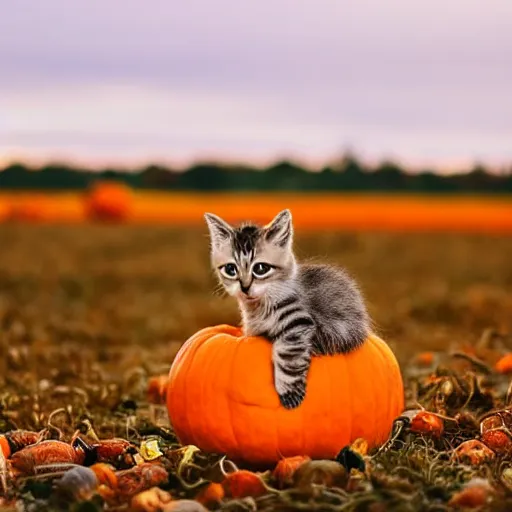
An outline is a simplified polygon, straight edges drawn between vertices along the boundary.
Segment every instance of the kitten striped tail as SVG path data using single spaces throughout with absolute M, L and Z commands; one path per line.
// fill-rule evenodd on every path
M 276 305 L 275 310 L 276 326 L 270 336 L 273 341 L 273 356 L 275 387 L 284 408 L 296 408 L 303 400 L 305 395 L 307 374 L 310 366 L 312 347 L 312 338 L 315 331 L 315 325 L 313 319 L 301 305 L 297 296 L 290 296 Z

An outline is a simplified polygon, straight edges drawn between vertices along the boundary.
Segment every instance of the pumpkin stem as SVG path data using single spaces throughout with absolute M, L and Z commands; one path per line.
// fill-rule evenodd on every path
M 62 430 L 52 423 L 54 417 L 62 413 L 66 414 L 69 412 L 64 408 L 60 408 L 51 412 L 48 418 L 47 423 L 47 429 L 50 430 L 55 430 L 59 435 L 59 440 L 61 440 L 64 436 Z
M 82 467 L 81 465 L 72 463 L 57 463 L 53 464 L 47 464 L 39 465 L 34 467 L 35 474 L 19 478 L 19 481 L 24 482 L 30 480 L 41 480 L 55 478 L 63 476 L 66 472 L 74 468 L 78 467 Z
M 226 459 L 226 456 L 223 456 L 219 461 L 219 466 L 222 474 L 225 478 L 229 473 L 232 473 L 238 471 L 239 471 L 239 469 L 236 465 L 235 463 L 230 460 Z M 224 468 L 224 463 L 228 463 L 231 467 L 231 471 L 226 471 Z
M 198 489 L 212 482 L 203 478 L 201 478 L 196 482 L 192 484 L 187 483 L 179 474 L 176 474 L 176 477 L 180 483 L 181 486 L 188 491 L 193 491 Z
M 393 425 L 393 429 L 391 434 L 387 441 L 380 447 L 374 455 L 369 458 L 374 459 L 382 453 L 390 449 L 403 431 L 405 425 L 405 421 L 399 418 L 399 419 L 395 420 Z

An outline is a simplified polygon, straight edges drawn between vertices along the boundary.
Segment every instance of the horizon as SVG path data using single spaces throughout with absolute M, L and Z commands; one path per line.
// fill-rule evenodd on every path
M 349 151 L 328 158 L 310 159 L 291 156 L 285 154 L 272 157 L 255 159 L 231 158 L 224 155 L 213 156 L 193 157 L 181 159 L 171 159 L 150 160 L 142 159 L 138 160 L 75 158 L 58 157 L 46 158 L 3 158 L 0 154 L 0 172 L 9 167 L 15 165 L 25 166 L 29 169 L 37 169 L 49 166 L 61 166 L 91 172 L 101 172 L 109 169 L 121 172 L 138 172 L 152 166 L 165 168 L 174 172 L 185 172 L 196 165 L 217 165 L 227 167 L 251 168 L 257 170 L 263 170 L 283 162 L 288 162 L 303 168 L 310 172 L 321 172 L 324 168 L 338 165 L 345 156 L 354 157 L 363 167 L 374 168 L 385 163 L 389 163 L 399 166 L 404 173 L 414 174 L 429 172 L 443 176 L 467 173 L 478 167 L 484 167 L 486 171 L 492 173 L 509 172 L 512 168 L 512 160 L 505 161 L 493 164 L 489 162 L 478 160 L 470 160 L 446 163 L 420 163 L 397 158 L 363 158 L 360 153 Z
M 42 5 L 34 0 L 23 0 L 5 7 L 0 24 L 0 112 L 0 166 L 15 161 L 36 165 L 56 161 L 88 167 L 132 168 L 152 164 L 182 167 L 207 160 L 261 166 L 284 159 L 319 168 L 351 149 L 362 162 L 392 161 L 412 171 L 430 169 L 442 174 L 463 171 L 480 164 L 492 168 L 509 167 L 512 161 L 512 70 L 508 64 L 512 43 L 508 20 L 512 20 L 512 2 L 497 0 L 483 8 L 478 0 L 453 0 L 447 5 L 439 0 L 410 4 L 404 0 L 391 0 L 384 5 L 376 0 L 354 4 L 346 0 L 323 0 L 302 6 L 285 0 L 267 0 L 243 6 L 233 0 L 220 0 L 214 6 L 204 0 L 192 0 L 187 3 L 125 0 L 122 8 L 106 8 L 100 0 L 78 0 L 71 5 L 63 0 L 49 0 Z

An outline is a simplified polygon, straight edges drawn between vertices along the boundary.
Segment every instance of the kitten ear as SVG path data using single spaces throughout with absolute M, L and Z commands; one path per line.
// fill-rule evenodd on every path
M 291 243 L 293 236 L 293 230 L 291 213 L 287 208 L 276 215 L 276 217 L 265 227 L 266 231 L 265 238 L 268 241 L 283 247 Z
M 229 224 L 219 217 L 213 214 L 209 213 L 205 213 L 204 216 L 209 229 L 211 241 L 213 246 L 217 246 L 228 241 L 231 237 L 233 232 L 233 228 Z

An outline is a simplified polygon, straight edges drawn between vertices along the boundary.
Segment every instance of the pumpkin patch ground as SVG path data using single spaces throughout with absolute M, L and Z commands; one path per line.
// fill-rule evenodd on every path
M 258 511 L 508 510 L 512 510 L 512 296 L 511 237 L 427 234 L 297 233 L 297 248 L 301 258 L 319 258 L 346 266 L 361 284 L 369 305 L 378 337 L 387 341 L 401 368 L 405 403 L 390 422 L 390 431 L 376 442 L 370 436 L 393 397 L 383 389 L 381 397 L 362 409 L 343 406 L 331 397 L 332 419 L 349 419 L 355 433 L 345 438 L 336 427 L 314 419 L 303 423 L 302 435 L 330 447 L 326 453 L 297 453 L 303 445 L 293 435 L 274 444 L 255 434 L 265 421 L 260 410 L 252 415 L 243 408 L 213 417 L 212 412 L 221 405 L 212 397 L 183 412 L 186 421 L 201 425 L 201 432 L 189 438 L 180 426 L 171 427 L 167 409 L 170 366 L 184 341 L 208 326 L 238 325 L 236 304 L 211 292 L 216 288 L 208 266 L 208 250 L 203 231 L 123 225 L 62 226 L 11 224 L 0 228 L 0 257 L 0 510 L 15 510 Z M 365 358 L 346 372 L 347 382 L 338 392 L 354 400 L 377 381 L 377 369 Z M 239 443 L 241 451 L 273 454 L 255 466 L 238 453 L 217 453 L 203 441 L 222 436 L 229 440 L 238 425 L 251 448 Z M 215 370 L 227 364 L 214 358 L 202 367 L 189 366 L 182 393 L 187 393 L 186 382 L 215 382 Z M 241 394 L 237 384 L 249 385 L 250 369 L 258 363 L 250 358 L 241 375 L 227 375 L 222 387 Z M 272 411 L 273 399 L 265 390 L 263 397 Z M 313 388 L 309 403 L 320 401 Z M 283 457 L 274 461 L 277 448 Z

